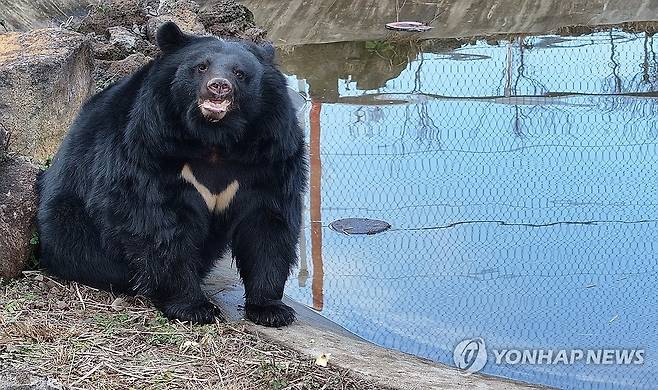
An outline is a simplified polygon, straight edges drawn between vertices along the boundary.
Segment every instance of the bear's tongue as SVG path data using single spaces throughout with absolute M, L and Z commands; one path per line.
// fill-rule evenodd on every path
M 203 101 L 201 105 L 201 108 L 205 109 L 212 112 L 222 113 L 227 111 L 231 103 L 231 100 L 212 100 L 208 99 Z

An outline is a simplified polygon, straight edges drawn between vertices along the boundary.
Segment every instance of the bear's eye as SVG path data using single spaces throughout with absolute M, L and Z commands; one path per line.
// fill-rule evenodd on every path
M 233 72 L 238 79 L 243 80 L 245 77 L 245 73 L 242 71 L 238 69 L 234 69 Z
M 200 63 L 202 64 L 198 64 L 196 67 L 197 70 L 202 73 L 206 71 L 207 71 L 208 67 L 209 66 L 205 63 Z

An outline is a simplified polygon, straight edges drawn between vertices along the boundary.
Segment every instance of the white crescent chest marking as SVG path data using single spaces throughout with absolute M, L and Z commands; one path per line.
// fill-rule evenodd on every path
M 202 197 L 204 200 L 208 208 L 211 212 L 220 213 L 227 209 L 239 189 L 239 183 L 236 179 L 230 183 L 225 190 L 218 194 L 214 194 L 204 185 L 197 180 L 188 164 L 185 164 L 181 171 L 181 177 L 187 182 L 193 185 Z

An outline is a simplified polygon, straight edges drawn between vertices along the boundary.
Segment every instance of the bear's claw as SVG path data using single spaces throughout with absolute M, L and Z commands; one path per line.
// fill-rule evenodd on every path
M 248 304 L 245 305 L 245 317 L 249 320 L 257 324 L 270 327 L 279 327 L 291 324 L 295 319 L 295 310 L 280 301 L 275 301 L 264 305 Z
M 182 303 L 169 304 L 162 307 L 162 311 L 166 317 L 172 320 L 176 319 L 182 321 L 186 321 L 197 324 L 203 324 L 214 323 L 216 318 L 217 320 L 224 321 L 223 315 L 219 309 L 209 301 L 196 304 Z

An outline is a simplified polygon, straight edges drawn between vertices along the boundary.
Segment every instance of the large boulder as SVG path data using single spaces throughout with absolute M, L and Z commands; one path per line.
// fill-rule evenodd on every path
M 0 160 L 0 277 L 12 278 L 17 276 L 27 267 L 33 242 L 34 226 L 34 219 L 38 204 L 38 199 L 35 185 L 39 169 L 27 160 L 16 158 Z
M 219 36 L 234 36 L 245 39 L 248 39 L 258 43 L 265 40 L 266 31 L 256 26 L 254 20 L 254 15 L 248 8 L 234 0 L 211 0 L 205 2 L 204 6 L 199 9 L 198 14 L 199 20 L 209 33 Z
M 140 68 L 148 63 L 152 58 L 141 53 L 142 52 L 137 52 L 121 60 L 105 60 L 97 59 L 94 75 L 98 89 L 103 89 L 112 83 L 135 72 Z
M 0 34 L 0 125 L 10 133 L 9 151 L 33 157 L 38 160 L 45 160 L 53 155 L 83 102 L 88 98 L 94 89 L 92 73 L 94 67 L 92 49 L 89 39 L 79 33 L 58 29 L 42 29 L 24 33 L 12 33 Z
M 173 21 L 185 32 L 196 34 L 206 34 L 203 24 L 198 19 L 199 4 L 192 0 L 175 0 L 177 1 L 162 3 L 161 7 L 158 8 L 156 16 L 149 17 L 146 26 L 146 30 L 149 40 L 155 44 L 155 35 L 160 26 L 169 21 Z

